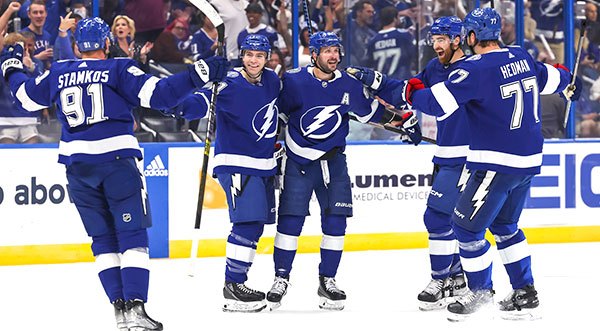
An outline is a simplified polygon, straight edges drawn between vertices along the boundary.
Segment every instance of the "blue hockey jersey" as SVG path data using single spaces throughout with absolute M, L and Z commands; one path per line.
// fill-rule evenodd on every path
M 211 50 L 211 46 L 215 43 L 216 40 L 209 37 L 204 30 L 200 29 L 194 33 L 191 39 L 190 46 L 190 50 L 194 60 L 204 59 L 215 55 L 215 51 Z M 224 54 L 227 54 L 226 50 L 224 48 Z
M 116 58 L 105 60 L 86 59 L 55 62 L 50 69 L 40 76 L 28 79 L 24 73 L 15 73 L 9 76 L 9 85 L 18 105 L 28 111 L 37 111 L 56 103 L 58 120 L 63 124 L 59 146 L 59 162 L 68 165 L 76 161 L 98 163 L 122 157 L 142 157 L 137 140 L 133 133 L 134 118 L 131 110 L 137 106 L 158 109 L 167 109 L 173 107 L 196 88 L 188 71 L 162 79 L 144 73 L 133 60 L 126 58 Z
M 385 109 L 378 101 L 373 99 L 367 90 L 358 80 L 344 72 L 338 70 L 334 72 L 334 78 L 328 81 L 323 81 L 313 76 L 313 65 L 301 68 L 294 69 L 285 73 L 282 80 L 283 86 L 279 99 L 279 111 L 287 119 L 286 134 L 287 156 L 304 165 L 318 159 L 330 150 L 336 147 L 345 148 L 346 143 L 345 139 L 349 131 L 349 112 L 353 112 L 360 121 L 364 123 L 369 121 L 376 122 L 380 121 Z
M 461 63 L 452 73 L 447 81 L 437 83 L 430 88 L 414 91 L 412 98 L 413 106 L 429 114 L 440 117 L 449 116 L 460 109 L 459 105 L 465 105 L 470 132 L 470 146 L 467 158 L 467 165 L 469 169 L 491 170 L 505 173 L 528 174 L 539 174 L 542 158 L 543 138 L 541 132 L 541 119 L 539 105 L 539 94 L 552 94 L 564 90 L 570 81 L 570 73 L 533 60 L 527 51 L 519 47 L 510 47 L 495 50 L 481 55 L 473 55 Z
M 449 116 L 437 117 L 437 132 L 436 141 L 438 145 L 433 158 L 433 163 L 445 165 L 465 164 L 466 158 L 469 147 L 469 130 L 466 117 L 467 115 L 464 111 L 464 105 L 459 105 L 460 110 L 455 112 Z M 423 70 L 415 77 L 423 81 L 426 87 L 430 87 L 440 82 L 447 80 L 457 67 L 466 59 L 464 57 L 459 60 L 447 66 L 439 62 L 437 58 L 432 59 Z M 387 101 L 392 101 L 392 90 L 404 88 L 404 81 L 392 80 L 387 80 L 385 84 L 377 94 L 378 96 Z
M 216 106 L 216 129 L 214 167 L 214 173 L 238 173 L 259 176 L 270 176 L 276 174 L 276 161 L 274 157 L 274 148 L 277 136 L 277 121 L 278 117 L 277 100 L 281 85 L 278 75 L 273 71 L 266 68 L 263 72 L 260 83 L 252 84 L 245 79 L 240 72 L 242 68 L 236 68 L 228 72 L 225 82 L 220 83 Z M 197 91 L 183 101 L 180 115 L 189 120 L 201 118 L 205 116 L 210 106 L 212 90 L 208 88 Z
M 411 77 L 411 65 L 415 57 L 416 49 L 415 40 L 408 30 L 404 30 L 393 28 L 379 31 L 369 42 L 367 46 L 367 56 L 371 61 L 370 66 L 392 78 L 399 79 L 407 79 Z

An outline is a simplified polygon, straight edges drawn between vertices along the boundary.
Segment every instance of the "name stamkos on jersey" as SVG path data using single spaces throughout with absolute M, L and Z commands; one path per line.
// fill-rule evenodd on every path
M 160 177 L 168 176 L 168 170 L 165 166 L 160 156 L 161 155 L 156 155 L 154 159 L 148 165 L 144 171 L 144 176 L 149 177 L 157 177 L 162 176 Z

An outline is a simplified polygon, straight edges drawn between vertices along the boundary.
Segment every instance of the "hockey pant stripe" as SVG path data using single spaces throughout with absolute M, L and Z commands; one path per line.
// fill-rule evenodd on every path
M 278 232 L 277 232 L 275 237 L 274 244 L 275 247 L 283 250 L 292 251 L 296 251 L 298 247 L 298 236 L 294 236 L 285 234 Z
M 344 236 L 331 236 L 323 234 L 321 242 L 320 247 L 320 248 L 330 250 L 341 251 L 343 250 L 344 242 Z

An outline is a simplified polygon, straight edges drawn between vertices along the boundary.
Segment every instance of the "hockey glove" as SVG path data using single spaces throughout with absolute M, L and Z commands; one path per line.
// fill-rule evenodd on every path
M 554 66 L 555 68 L 560 69 L 567 70 L 565 71 L 570 72 L 570 70 L 561 64 L 560 63 L 556 63 Z
M 417 146 L 421 142 L 422 138 L 421 130 L 416 115 L 411 111 L 410 111 L 402 115 L 403 121 L 401 127 L 403 128 L 407 135 L 402 137 L 402 141 L 411 143 Z
M 1 68 L 3 76 L 7 81 L 9 75 L 15 72 L 23 72 L 23 62 L 22 64 L 23 56 L 23 46 L 19 43 L 14 45 L 10 45 L 5 47 L 0 55 Z
M 411 97 L 413 92 L 420 89 L 424 89 L 425 87 L 424 83 L 419 79 L 417 78 L 412 78 L 406 82 L 402 92 L 402 100 L 412 105 Z
M 581 94 L 582 90 L 582 82 L 580 78 L 576 77 L 574 85 L 569 84 L 564 90 L 559 93 L 559 94 L 563 99 L 573 101 L 577 101 L 579 98 Z
M 354 67 L 349 67 L 345 69 L 346 72 L 352 75 L 373 91 L 378 91 L 385 83 L 387 79 L 386 75 L 372 69 L 363 67 L 356 66 Z
M 230 63 L 226 58 L 219 56 L 215 56 L 208 58 L 199 60 L 195 62 L 189 67 L 191 72 L 191 76 L 193 81 L 195 85 L 199 88 L 203 87 L 207 82 L 214 81 L 222 81 L 226 76 Z

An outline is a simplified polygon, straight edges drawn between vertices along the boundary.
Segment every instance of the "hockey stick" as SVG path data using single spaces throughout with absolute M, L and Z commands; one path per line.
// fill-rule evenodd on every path
M 387 125 L 371 122 L 363 123 L 358 120 L 354 114 L 348 114 L 351 120 L 353 120 L 363 124 L 367 124 L 375 127 L 383 129 L 402 135 L 407 135 L 407 133 L 402 128 L 394 127 L 396 126 Z M 433 144 L 437 144 L 437 140 L 429 138 L 424 136 L 422 136 L 422 140 L 429 143 Z
M 575 83 L 579 66 L 580 59 L 582 51 L 582 46 L 585 33 L 586 26 L 586 22 L 584 19 L 581 26 L 579 41 L 578 47 L 575 64 L 570 84 L 567 87 L 568 90 L 575 90 Z M 570 98 L 568 99 L 565 112 L 565 116 L 564 120 L 563 127 L 566 128 L 569 118 L 572 102 Z
M 360 122 L 356 116 L 352 114 L 349 114 L 349 118 L 354 121 L 358 122 L 362 124 L 366 124 L 381 128 L 395 133 L 400 134 L 406 135 L 406 132 L 402 129 L 397 128 L 392 126 L 384 125 L 378 123 L 368 122 L 366 123 Z M 310 18 L 308 0 L 302 0 L 304 12 L 305 21 L 308 30 L 309 38 L 313 35 L 312 26 Z M 422 137 L 422 140 L 431 143 L 436 144 L 436 141 L 432 139 L 426 137 Z
M 219 82 L 213 82 L 210 106 L 208 113 L 208 121 L 205 142 L 203 161 L 200 176 L 200 182 L 194 229 L 190 259 L 190 267 L 188 273 L 190 277 L 194 277 L 195 267 L 195 261 L 198 254 L 199 236 L 199 232 L 202 214 L 208 167 L 211 143 L 215 130 L 215 112 Z M 217 55 L 223 56 L 224 50 L 224 36 L 225 28 L 223 20 L 212 6 L 207 0 L 190 0 L 190 3 L 206 15 L 216 28 L 218 33 Z

